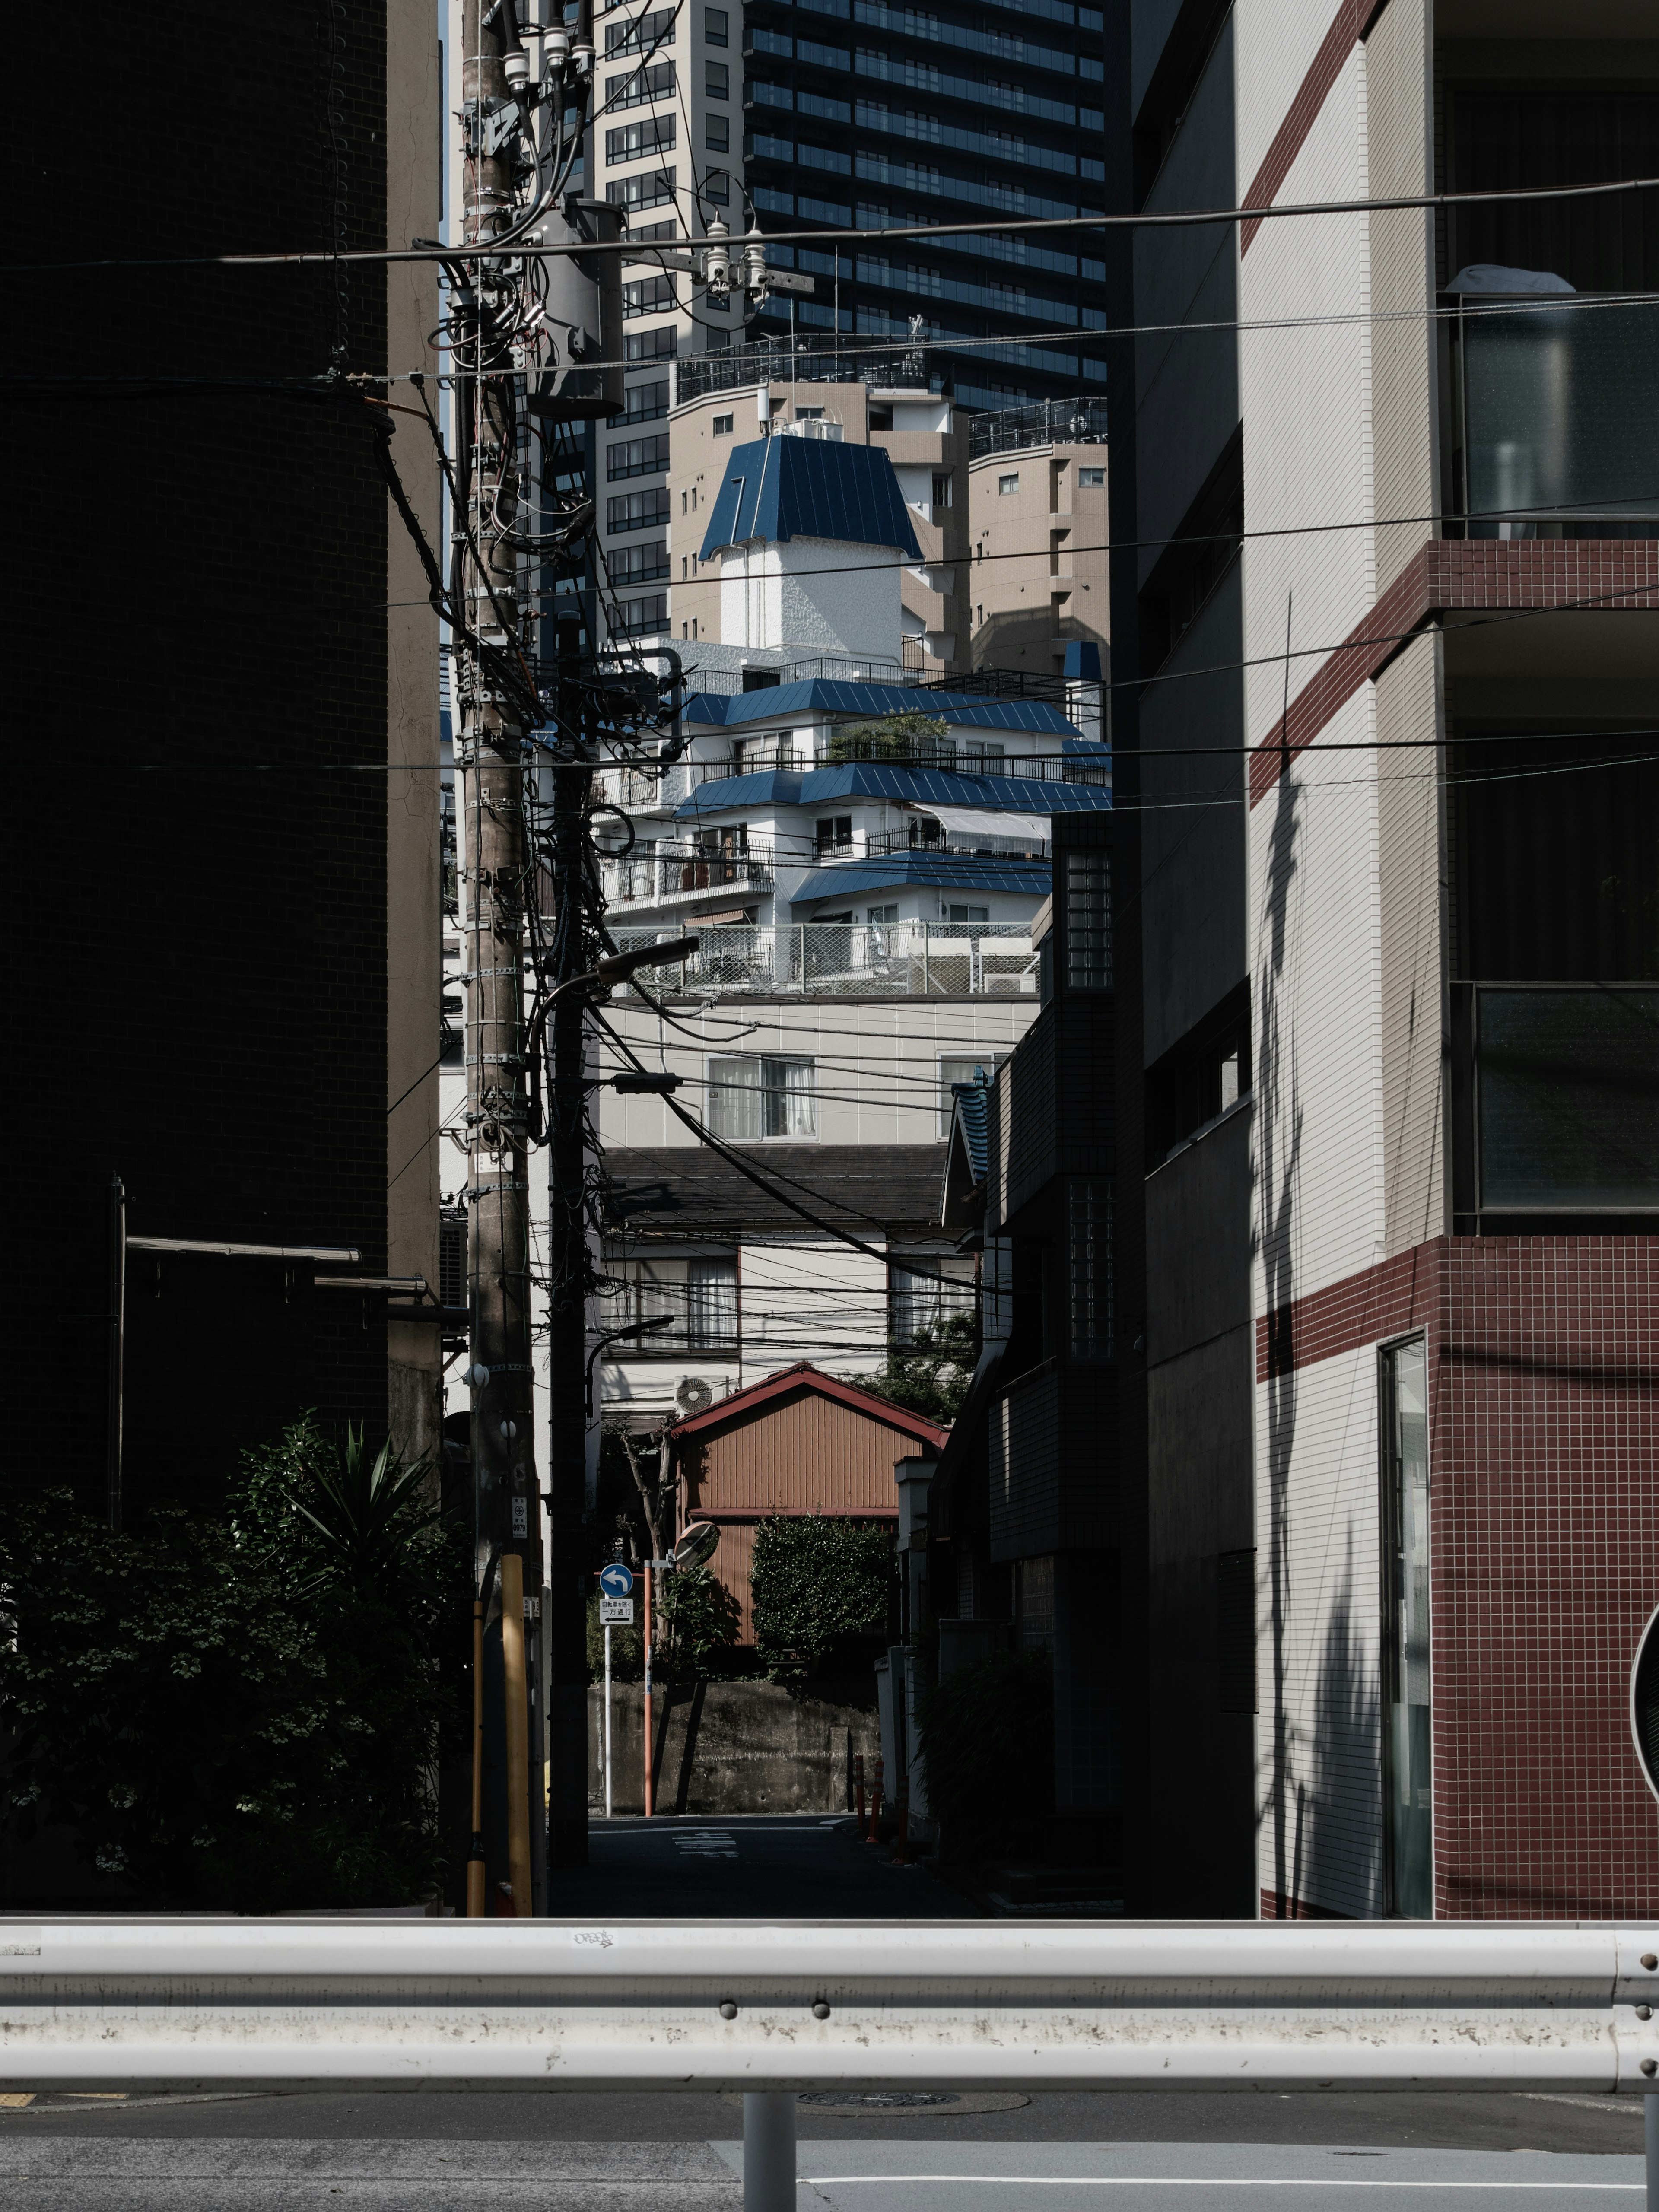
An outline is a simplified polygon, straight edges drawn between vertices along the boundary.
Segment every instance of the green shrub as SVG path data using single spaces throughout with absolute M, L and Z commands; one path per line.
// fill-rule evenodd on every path
M 1041 1650 L 994 1655 L 952 1674 L 921 1697 L 918 1714 L 929 1811 L 939 1824 L 940 1855 L 957 1862 L 979 1860 L 993 1854 L 1018 1855 L 1036 1847 L 1053 1802 L 1052 1668 L 1049 1653 Z
M 675 1571 L 664 1577 L 662 1606 L 666 1632 L 665 1668 L 686 1675 L 722 1671 L 732 1662 L 740 1618 L 738 1601 L 706 1564 Z
M 977 1334 L 975 1317 L 963 1313 L 948 1316 L 938 1330 L 920 1329 L 911 1345 L 890 1346 L 884 1367 L 873 1372 L 848 1370 L 844 1378 L 945 1427 L 955 1421 L 968 1395 L 977 1356 Z
M 885 1635 L 896 1581 L 896 1560 L 891 1527 L 817 1515 L 777 1516 L 763 1518 L 757 1526 L 751 1572 L 757 1656 L 770 1678 L 802 1689 L 823 1677 L 866 1667 Z
M 389 1447 L 371 1459 L 357 1433 L 339 1455 L 307 1418 L 245 1460 L 243 1478 L 219 1521 L 157 1509 L 130 1533 L 114 1536 L 60 1491 L 0 1504 L 0 1589 L 14 1631 L 0 1648 L 0 1696 L 15 1734 L 5 1808 L 25 1837 L 44 1822 L 69 1825 L 90 1864 L 127 1881 L 144 1904 L 246 1911 L 416 1901 L 430 1892 L 441 1868 L 434 1770 L 438 1733 L 465 1686 L 438 1657 L 443 1632 L 468 1596 L 465 1547 L 436 1521 L 423 1468 L 405 1468 Z
M 895 713 L 867 723 L 841 725 L 831 732 L 826 755 L 830 764 L 869 761 L 928 765 L 945 758 L 954 758 L 954 749 L 947 741 L 948 725 L 944 719 L 917 711 Z

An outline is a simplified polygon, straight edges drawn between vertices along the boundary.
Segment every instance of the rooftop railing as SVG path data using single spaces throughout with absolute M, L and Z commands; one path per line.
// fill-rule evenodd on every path
M 662 841 L 621 856 L 601 855 L 607 897 L 618 903 L 645 903 L 735 885 L 769 886 L 773 880 L 773 854 L 769 845 L 754 845 L 738 851 L 709 853 L 685 842 Z
M 1036 994 L 1037 962 L 1028 925 L 908 921 L 720 926 L 702 929 L 697 953 L 638 971 L 642 983 L 655 995 L 777 998 L 815 997 L 1016 997 Z M 619 928 L 614 933 L 620 950 L 650 945 L 660 933 Z
M 1104 399 L 1081 398 L 1037 402 L 1030 405 L 973 416 L 969 425 L 970 460 L 994 453 L 1060 443 L 1106 443 L 1108 404 Z

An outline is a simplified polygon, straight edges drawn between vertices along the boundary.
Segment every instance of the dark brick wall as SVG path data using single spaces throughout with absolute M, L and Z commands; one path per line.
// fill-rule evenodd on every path
M 23 861 L 14 915 L 25 1013 L 15 1283 L 27 1302 L 12 1340 L 26 1354 L 9 1409 L 29 1476 L 103 1490 L 106 1304 L 106 1187 L 112 1170 L 126 1179 L 134 1233 L 360 1246 L 369 1267 L 385 1267 L 386 505 L 365 409 L 352 397 L 295 396 L 282 380 L 385 365 L 385 279 L 375 266 L 349 270 L 57 269 L 13 275 L 14 374 L 38 378 L 13 410 L 14 528 L 7 550 L 15 831 Z M 325 246 L 341 202 L 348 245 L 385 244 L 385 21 L 380 6 L 284 1 L 235 14 L 184 0 L 162 11 L 116 13 L 98 28 L 96 122 L 11 133 L 7 154 L 13 262 L 149 258 Z M 127 1478 L 134 1506 L 161 1493 L 210 1501 L 243 1445 L 311 1404 L 330 1422 L 385 1422 L 385 1330 L 272 1265 L 196 1259 L 134 1267 L 129 1302 Z M 60 21 L 35 15 L 13 45 L 18 82 L 74 99 Z
M 1431 1362 L 1431 1545 L 1437 1917 L 1640 1918 L 1659 1911 L 1659 1830 L 1631 1739 L 1630 1674 L 1643 1626 L 1659 1597 L 1659 1239 L 1642 1236 L 1443 1237 L 1258 1322 L 1257 1379 L 1421 1328 Z

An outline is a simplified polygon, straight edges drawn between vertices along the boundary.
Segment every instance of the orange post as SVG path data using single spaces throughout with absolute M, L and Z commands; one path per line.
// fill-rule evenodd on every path
M 874 1775 L 871 1795 L 870 1824 L 866 1841 L 875 1844 L 878 1840 L 879 1822 L 884 1786 L 884 1760 L 878 1754 L 874 1760 Z
M 643 1705 L 644 1733 L 644 1775 L 643 1795 L 645 1817 L 654 1816 L 652 1674 L 653 1609 L 652 1605 L 652 1571 L 648 1560 L 643 1567 L 644 1686 Z
M 866 1801 L 864 1766 L 863 1755 L 855 1753 L 853 1760 L 856 1812 L 857 1831 L 861 1836 L 865 1829 Z

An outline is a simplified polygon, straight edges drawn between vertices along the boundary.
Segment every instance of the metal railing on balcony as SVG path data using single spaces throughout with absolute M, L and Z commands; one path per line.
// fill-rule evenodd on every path
M 1659 346 L 1655 346 L 1655 304 L 1651 300 L 1489 305 L 1464 301 L 1452 326 L 1453 374 L 1462 471 L 1461 495 L 1473 538 L 1659 536 Z
M 862 384 L 881 391 L 943 392 L 947 365 L 933 366 L 924 352 L 908 352 L 898 357 L 889 352 L 814 352 L 805 346 L 793 351 L 786 340 L 776 343 L 702 355 L 677 363 L 676 395 L 678 404 L 714 392 L 755 387 L 763 382 Z
M 913 827 L 869 835 L 864 841 L 865 852 L 871 857 L 905 852 L 993 858 L 1020 858 L 1047 860 L 1050 854 L 1050 841 L 1021 835 L 1000 835 L 934 829 L 930 835 L 925 828 Z
M 1011 997 L 1036 994 L 1037 960 L 1027 924 L 899 923 L 723 925 L 702 930 L 697 953 L 639 973 L 652 994 L 780 997 Z M 624 926 L 615 932 L 619 949 L 629 950 L 676 933 L 628 930 Z
M 969 459 L 1058 443 L 1106 443 L 1108 404 L 1105 399 L 1079 398 L 1037 402 L 1033 404 L 974 416 L 969 422 Z
M 607 898 L 613 903 L 645 903 L 733 886 L 769 886 L 773 880 L 773 857 L 770 845 L 755 845 L 728 852 L 709 852 L 690 843 L 663 841 L 617 857 L 601 856 Z

